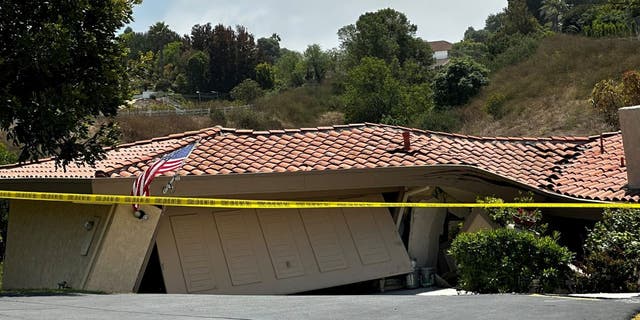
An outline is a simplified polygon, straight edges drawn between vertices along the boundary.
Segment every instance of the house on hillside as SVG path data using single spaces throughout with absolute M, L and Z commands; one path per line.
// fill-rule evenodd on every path
M 450 59 L 449 52 L 452 48 L 452 44 L 447 41 L 441 40 L 439 41 L 434 41 L 428 42 L 433 52 L 433 57 L 435 60 L 435 67 L 444 65 L 449 62 Z
M 200 141 L 181 169 L 174 196 L 294 200 L 351 200 L 401 202 L 474 202 L 478 195 L 494 195 L 510 200 L 520 191 L 532 191 L 537 201 L 554 202 L 640 201 L 640 193 L 626 186 L 640 186 L 640 132 L 634 124 L 640 121 L 640 108 L 621 110 L 623 131 L 588 137 L 476 137 L 367 123 L 315 128 L 256 131 L 216 127 L 121 145 L 108 151 L 107 157 L 94 167 L 72 167 L 57 171 L 52 160 L 0 168 L 0 189 L 31 191 L 129 195 L 133 180 L 156 158 L 195 141 Z M 11 200 L 3 288 L 53 288 L 62 282 L 75 289 L 127 292 L 154 290 L 175 293 L 288 294 L 410 273 L 412 258 L 421 266 L 445 268 L 443 252 L 450 227 L 464 221 L 463 232 L 491 226 L 491 222 L 481 210 L 445 208 L 421 209 L 374 208 L 245 210 L 142 206 L 149 219 L 137 219 L 129 205 L 101 205 Z M 573 235 L 584 231 L 584 226 L 600 218 L 599 210 L 581 209 L 544 210 L 545 218 L 562 228 L 569 246 Z M 151 195 L 160 195 L 170 176 L 158 176 L 151 185 Z

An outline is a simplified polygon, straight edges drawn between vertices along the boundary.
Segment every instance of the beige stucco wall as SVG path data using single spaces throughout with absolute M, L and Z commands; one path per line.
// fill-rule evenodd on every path
M 471 213 L 465 220 L 462 230 L 464 232 L 476 232 L 482 230 L 489 230 L 496 229 L 498 226 L 485 211 L 484 209 L 480 208 L 473 208 Z
M 3 289 L 28 288 L 57 288 L 59 283 L 66 281 L 68 286 L 78 289 L 82 287 L 86 273 L 96 249 L 96 245 L 104 228 L 111 206 L 17 200 L 11 200 L 10 206 L 7 247 L 4 268 Z M 94 225 L 89 231 L 85 227 L 85 223 L 93 221 Z
M 131 205 L 117 205 L 109 222 L 108 228 L 102 240 L 94 262 L 89 272 L 84 289 L 111 292 L 134 292 L 141 276 L 144 263 L 152 245 L 155 232 L 160 216 L 161 210 L 152 206 L 140 206 L 147 215 L 147 219 L 139 219 L 134 217 Z
M 439 247 L 439 238 L 443 231 L 444 223 L 447 213 L 447 208 L 416 208 L 412 210 L 411 216 L 410 229 L 408 244 L 408 252 L 411 258 L 415 259 L 418 267 L 436 267 Z

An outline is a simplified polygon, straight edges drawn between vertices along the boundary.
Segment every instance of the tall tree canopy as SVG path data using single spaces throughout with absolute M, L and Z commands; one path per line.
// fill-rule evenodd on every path
M 374 57 L 384 60 L 387 64 L 396 63 L 404 64 L 407 60 L 414 60 L 425 67 L 433 64 L 432 50 L 426 42 L 416 36 L 417 26 L 411 23 L 403 13 L 388 8 L 373 12 L 369 12 L 360 16 L 355 25 L 348 25 L 342 28 L 338 32 L 342 47 L 346 52 L 351 66 L 357 65 L 363 57 Z
M 2 102 L 0 116 L 0 129 L 6 132 L 9 139 L 21 148 L 20 161 L 32 160 L 53 155 L 61 165 L 75 162 L 92 164 L 104 155 L 103 146 L 115 143 L 117 135 L 112 123 L 96 123 L 99 116 L 114 116 L 119 106 L 123 104 L 128 92 L 125 68 L 123 61 L 126 52 L 116 36 L 116 31 L 132 19 L 132 6 L 140 0 L 103 0 L 81 1 L 53 0 L 43 1 L 3 0 L 0 7 L 0 98 Z

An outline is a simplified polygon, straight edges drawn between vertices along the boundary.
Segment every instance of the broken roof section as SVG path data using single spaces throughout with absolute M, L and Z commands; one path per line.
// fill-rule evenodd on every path
M 181 169 L 179 175 L 218 175 L 359 169 L 391 167 L 408 167 L 442 165 L 464 165 L 478 168 L 539 190 L 587 200 L 610 201 L 640 201 L 640 194 L 626 190 L 627 179 L 621 133 L 613 133 L 589 137 L 558 137 L 540 138 L 518 137 L 479 137 L 428 131 L 385 125 L 366 123 L 325 127 L 263 131 L 244 130 L 216 127 L 121 145 L 108 151 L 106 159 L 98 162 L 95 168 L 69 166 L 66 171 L 56 169 L 53 159 L 32 164 L 7 166 L 0 169 L 0 178 L 9 179 L 34 178 L 94 178 L 96 171 L 102 171 L 110 178 L 123 178 L 137 176 L 157 157 L 194 141 L 201 141 Z M 410 150 L 404 149 L 403 132 L 410 132 Z

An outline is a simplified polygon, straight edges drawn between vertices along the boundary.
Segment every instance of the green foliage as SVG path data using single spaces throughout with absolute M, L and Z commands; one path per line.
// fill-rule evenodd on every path
M 7 149 L 5 145 L 0 143 L 0 165 L 11 164 L 15 163 L 19 160 L 18 159 L 17 155 Z
M 599 81 L 594 87 L 592 91 L 592 97 L 591 101 L 593 106 L 603 117 L 608 124 L 615 128 L 619 128 L 618 109 L 622 107 L 636 105 L 640 104 L 640 72 L 636 71 L 628 71 L 623 74 L 622 81 L 618 82 L 610 79 Z
M 433 81 L 434 101 L 439 107 L 452 106 L 460 105 L 465 103 L 472 97 L 477 94 L 482 86 L 488 84 L 488 75 L 489 71 L 482 65 L 468 58 L 462 58 L 458 59 L 452 59 L 441 71 L 436 74 Z
M 179 41 L 180 37 L 177 33 L 171 30 L 168 25 L 163 22 L 157 22 L 149 28 L 147 34 L 148 40 L 150 45 L 149 50 L 154 52 L 158 52 L 164 48 L 168 43 Z
M 228 119 L 233 127 L 247 129 L 260 130 L 264 130 L 278 128 L 280 127 L 280 123 L 276 120 L 272 118 L 266 113 L 253 110 L 249 110 L 242 108 L 238 108 L 238 109 L 231 111 L 228 116 Z
M 310 82 L 319 83 L 324 79 L 330 67 L 331 59 L 327 53 L 322 51 L 319 45 L 315 44 L 308 46 L 303 55 L 304 57 L 304 63 L 306 71 L 305 79 Z
M 495 71 L 507 66 L 514 65 L 525 60 L 534 54 L 543 38 L 543 34 L 536 34 L 524 35 L 520 33 L 508 36 L 503 34 L 496 35 L 490 39 L 488 46 L 489 52 L 493 55 L 491 60 L 488 65 L 491 70 Z
M 542 4 L 539 8 L 540 18 L 549 25 L 553 31 L 559 31 L 560 23 L 563 15 L 568 11 L 568 7 L 564 0 L 543 0 Z
M 279 58 L 276 63 L 276 82 L 285 87 L 292 88 L 300 86 L 305 82 L 305 69 L 302 54 L 294 51 L 283 49 Z
M 255 74 L 256 72 L 256 80 L 260 85 L 260 87 L 266 90 L 270 90 L 274 88 L 276 79 L 276 71 L 275 67 L 270 64 L 266 63 L 261 63 L 256 66 Z
M 218 109 L 212 109 L 210 114 L 209 116 L 211 120 L 212 124 L 225 126 L 226 124 L 227 119 L 225 114 L 222 110 Z
M 617 84 L 614 80 L 608 79 L 610 80 L 602 80 L 595 85 L 592 92 L 592 99 L 591 99 L 593 107 L 602 115 L 608 124 L 614 127 L 619 127 L 618 116 L 617 112 L 619 108 L 623 107 L 622 89 L 620 84 Z
M 479 30 L 476 30 L 472 27 L 467 27 L 469 28 L 465 31 L 463 40 L 467 42 L 471 42 L 484 43 L 488 40 L 491 34 L 488 30 L 483 29 Z
M 277 60 L 280 56 L 280 46 L 279 42 L 281 41 L 280 36 L 274 33 L 271 37 L 267 38 L 259 38 L 256 43 L 257 49 L 258 63 L 267 63 L 273 65 Z
M 562 286 L 569 273 L 568 263 L 572 260 L 573 255 L 568 249 L 557 244 L 555 239 L 547 236 L 543 237 L 536 237 L 533 233 L 501 228 L 502 229 L 480 231 L 475 233 L 461 233 L 454 240 L 449 251 L 456 261 L 460 278 L 459 287 L 464 290 L 483 293 L 529 292 L 533 280 L 538 280 L 542 289 L 546 292 L 551 292 L 555 289 Z
M 246 79 L 239 84 L 230 92 L 233 99 L 243 101 L 247 103 L 251 103 L 258 98 L 264 95 L 264 91 L 261 88 L 259 84 L 255 81 L 251 79 Z
M 485 210 L 494 221 L 504 227 L 513 227 L 519 229 L 533 232 L 539 234 L 545 233 L 548 226 L 547 224 L 541 224 L 542 216 L 542 212 L 536 208 L 485 208 Z M 514 202 L 521 203 L 534 203 L 533 193 L 529 192 L 525 194 L 520 193 L 517 197 L 514 198 Z M 496 203 L 503 203 L 502 199 L 494 197 L 486 197 L 482 198 L 478 198 L 476 202 L 489 204 Z
M 540 27 L 539 23 L 529 10 L 527 5 L 526 0 L 508 0 L 508 5 L 504 12 L 505 12 L 503 23 L 504 28 L 501 31 L 508 35 L 519 33 L 525 35 L 536 33 Z
M 385 115 L 389 115 L 401 99 L 401 90 L 399 81 L 392 76 L 391 70 L 387 65 L 384 60 L 378 58 L 366 57 L 362 59 L 360 64 L 349 71 L 344 97 L 346 108 L 345 114 L 347 122 L 380 122 Z
M 208 87 L 207 85 L 209 81 L 209 67 L 210 63 L 208 55 L 202 51 L 195 50 L 191 53 L 187 61 L 186 71 L 186 78 L 188 86 L 188 92 L 193 93 L 197 91 L 206 91 Z
M 462 125 L 460 116 L 455 109 L 448 109 L 442 110 L 435 108 L 430 111 L 417 116 L 416 126 L 423 129 L 428 130 L 444 132 L 456 132 Z
M 507 99 L 506 95 L 499 93 L 493 93 L 488 97 L 484 107 L 486 112 L 491 115 L 495 119 L 500 119 L 505 115 L 506 111 L 504 108 L 504 105 Z
M 388 65 L 396 61 L 401 65 L 412 59 L 422 66 L 427 67 L 433 64 L 432 51 L 428 43 L 416 37 L 417 26 L 411 23 L 403 13 L 388 8 L 373 12 L 368 12 L 360 16 L 356 23 L 341 28 L 338 32 L 342 47 L 346 53 L 349 66 L 353 67 L 359 64 L 364 57 L 373 57 L 384 60 Z
M 71 163 L 84 163 L 93 164 L 104 156 L 103 147 L 115 144 L 117 137 L 116 126 L 109 120 L 98 122 L 98 118 L 115 116 L 119 107 L 128 97 L 128 81 L 123 59 L 126 53 L 121 41 L 116 35 L 116 31 L 132 20 L 132 6 L 140 1 L 133 0 L 111 1 L 64 1 L 60 0 L 36 1 L 7 0 L 2 2 L 0 13 L 0 97 L 3 102 L 3 110 L 0 116 L 0 128 L 7 133 L 8 139 L 21 148 L 19 160 L 23 162 L 53 155 L 59 164 L 65 166 Z
M 589 234 L 584 246 L 585 252 L 585 265 L 587 276 L 585 280 L 584 289 L 588 291 L 613 292 L 637 292 L 640 288 L 640 211 L 629 209 L 605 209 L 602 220 L 597 223 Z
M 630 21 L 625 11 L 610 5 L 599 6 L 593 7 L 582 15 L 583 22 L 582 30 L 585 35 L 593 37 L 624 37 L 634 35 L 634 25 L 633 21 Z
M 484 65 L 488 65 L 491 61 L 491 57 L 488 46 L 483 43 L 470 40 L 465 40 L 454 44 L 450 53 L 451 58 L 468 58 Z

